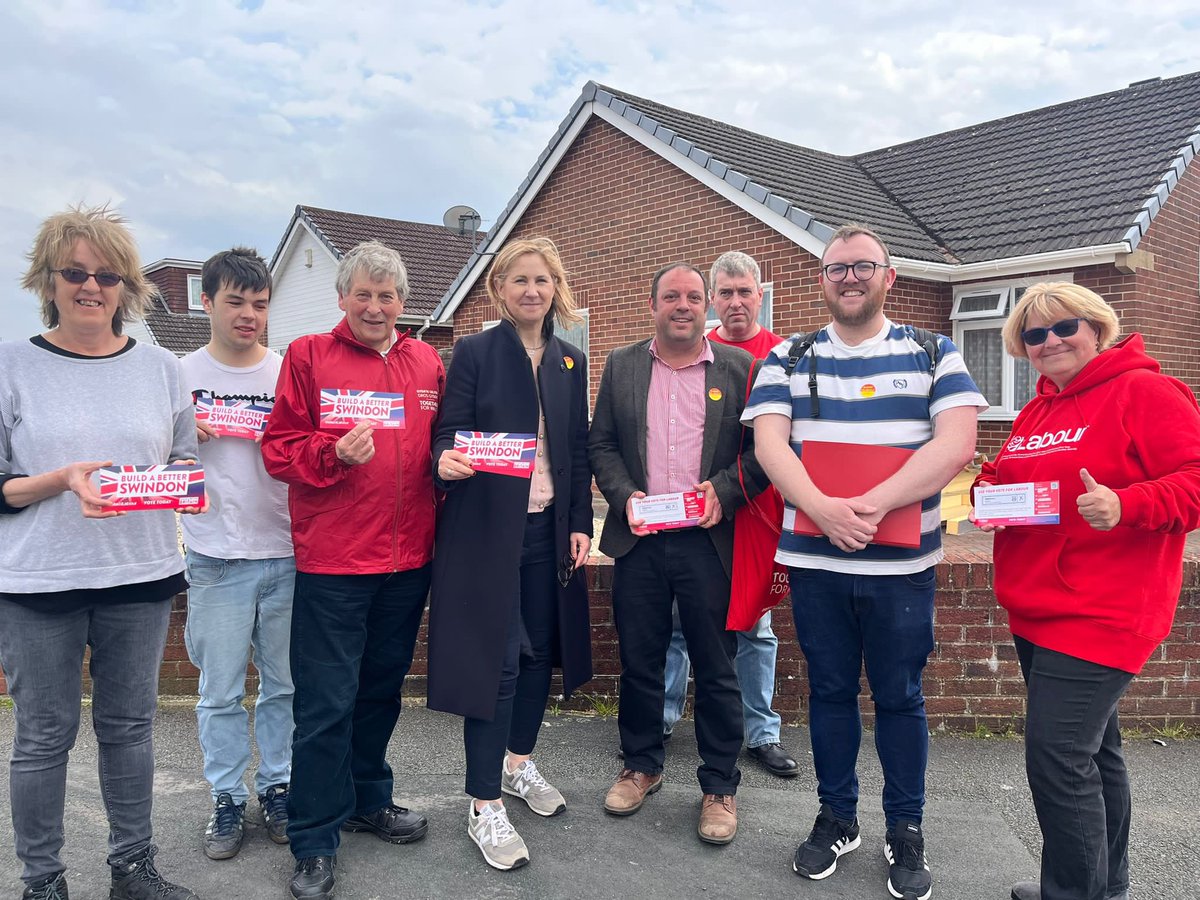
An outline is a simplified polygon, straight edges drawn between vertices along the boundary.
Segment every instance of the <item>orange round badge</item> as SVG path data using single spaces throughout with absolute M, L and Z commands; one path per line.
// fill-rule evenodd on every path
M 876 390 L 874 384 L 863 384 L 860 390 L 860 395 L 867 398 L 875 396 Z
M 718 401 L 722 399 L 723 395 L 722 391 L 718 387 L 709 388 L 708 395 L 711 401 Z
M 568 370 L 573 369 L 574 365 L 574 359 L 568 356 L 564 356 L 564 364 Z

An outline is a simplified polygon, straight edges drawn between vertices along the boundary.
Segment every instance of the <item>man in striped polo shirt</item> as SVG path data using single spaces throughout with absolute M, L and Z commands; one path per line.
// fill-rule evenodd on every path
M 882 308 L 896 276 L 886 244 L 867 227 L 853 224 L 840 228 L 826 245 L 821 262 L 821 287 L 833 322 L 821 329 L 790 377 L 787 345 L 767 357 L 742 417 L 754 424 L 757 458 L 787 501 L 777 560 L 789 566 L 796 634 L 809 666 L 811 739 L 821 808 L 810 836 L 795 852 L 793 868 L 801 876 L 821 880 L 835 871 L 838 856 L 859 847 L 857 757 L 862 734 L 858 703 L 861 667 L 865 660 L 876 713 L 876 747 L 884 773 L 885 853 L 889 863 L 888 891 L 895 898 L 925 900 L 933 893 L 921 829 L 929 739 L 920 677 L 933 645 L 934 567 L 941 558 L 939 494 L 974 454 L 977 412 L 988 407 L 951 340 L 939 335 L 925 347 L 910 328 L 889 321 Z M 916 451 L 897 473 L 861 496 L 844 499 L 826 496 L 811 481 L 801 460 L 805 440 L 896 446 Z M 920 547 L 911 549 L 872 543 L 877 525 L 887 512 L 920 501 L 922 506 Z M 794 531 L 797 507 L 824 533 L 814 538 Z M 810 354 L 815 354 L 817 391 L 815 416 L 809 386 Z

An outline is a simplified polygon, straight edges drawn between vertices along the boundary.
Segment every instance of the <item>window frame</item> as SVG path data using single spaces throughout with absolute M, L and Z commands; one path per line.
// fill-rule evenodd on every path
M 1020 289 L 1049 280 L 1074 282 L 1074 272 L 1061 272 L 1050 275 L 1032 276 L 993 282 L 964 284 L 955 287 L 951 316 L 954 344 L 963 352 L 965 331 L 1002 329 L 1017 302 Z M 982 421 L 1013 421 L 1020 412 L 1015 406 L 1016 374 L 1016 360 L 1002 346 L 1001 351 L 1001 405 L 991 406 L 978 417 Z M 960 311 L 964 299 L 998 292 L 1003 296 L 1003 307 L 999 299 L 992 310 Z
M 204 313 L 204 308 L 202 298 L 203 289 L 201 275 L 197 274 L 188 274 L 186 283 L 187 299 L 187 308 L 190 313 Z M 195 289 L 193 301 L 193 285 Z

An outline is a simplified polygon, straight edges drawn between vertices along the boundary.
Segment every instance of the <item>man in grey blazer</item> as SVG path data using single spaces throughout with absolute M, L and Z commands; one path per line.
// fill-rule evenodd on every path
M 662 728 L 665 659 L 672 628 L 672 602 L 676 601 L 695 672 L 697 741 L 702 761 L 697 774 L 704 795 L 697 834 L 707 843 L 728 844 L 737 829 L 735 794 L 741 775 L 736 763 L 743 737 L 740 691 L 735 672 L 736 634 L 725 630 L 733 555 L 733 512 L 767 483 L 753 455 L 752 435 L 738 424 L 754 359 L 744 351 L 710 342 L 703 336 L 709 297 L 702 272 L 687 263 L 664 266 L 653 278 L 649 302 L 656 336 L 611 352 L 604 368 L 589 437 L 589 455 L 596 482 L 609 504 L 600 549 L 614 559 L 613 603 L 622 667 L 618 724 L 626 764 L 606 798 L 605 810 L 614 815 L 632 815 L 661 786 L 664 751 Z M 633 498 L 692 490 L 705 493 L 705 511 L 695 527 L 655 530 L 633 513 Z

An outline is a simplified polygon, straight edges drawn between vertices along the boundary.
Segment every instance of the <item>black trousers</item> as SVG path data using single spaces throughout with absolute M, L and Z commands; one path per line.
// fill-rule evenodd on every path
M 1104 900 L 1128 889 L 1128 841 L 1130 822 L 1130 795 L 1128 777 L 1122 753 L 1117 708 L 1134 675 L 1044 648 L 1014 635 L 1014 640 L 1028 692 L 1025 741 L 1027 774 L 1042 835 L 1041 894 L 1043 900 Z
M 696 772 L 704 794 L 735 794 L 741 776 L 736 763 L 743 741 L 741 698 L 734 662 L 737 648 L 736 633 L 725 630 L 731 585 L 707 531 L 694 528 L 642 537 L 628 554 L 615 561 L 612 597 L 622 666 L 618 723 L 627 768 L 653 775 L 662 771 L 665 757 L 662 728 L 665 659 L 672 631 L 672 603 L 678 603 L 679 617 L 691 659 L 696 686 L 695 714 L 698 749 L 703 763 Z
M 501 797 L 501 771 L 505 749 L 519 755 L 532 754 L 544 718 L 551 679 L 554 646 L 558 639 L 558 590 L 553 508 L 527 515 L 520 567 L 520 602 L 513 605 L 506 637 L 506 651 L 500 677 L 495 714 L 492 720 L 464 718 L 464 742 L 466 754 L 466 793 L 479 800 L 495 800 Z

